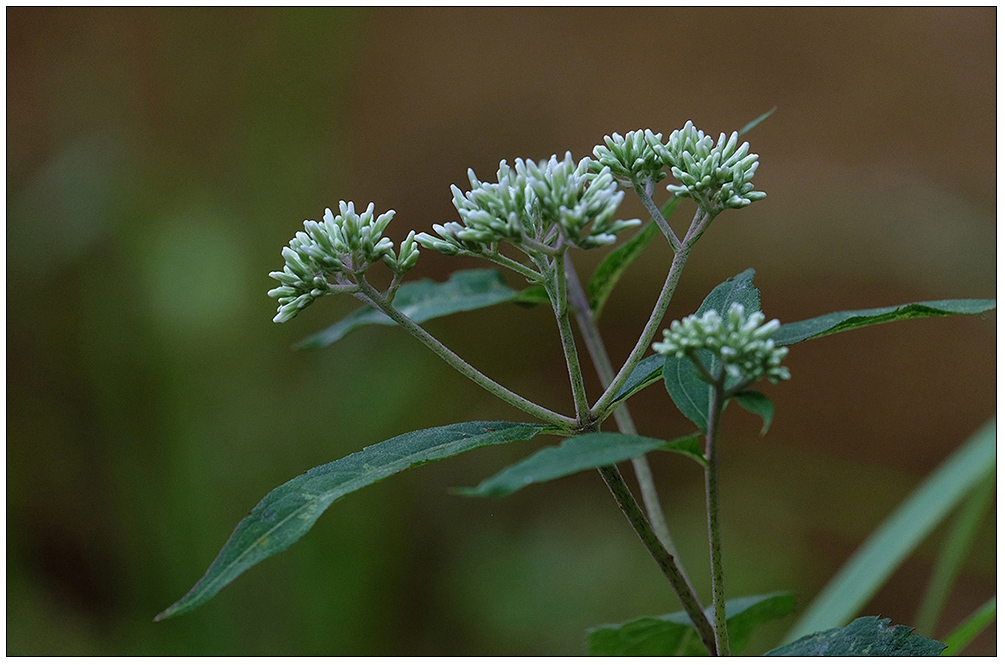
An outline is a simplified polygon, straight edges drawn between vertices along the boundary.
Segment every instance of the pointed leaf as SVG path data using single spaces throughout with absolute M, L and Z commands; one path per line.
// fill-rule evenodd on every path
M 926 301 L 887 307 L 836 312 L 805 320 L 782 325 L 771 337 L 778 345 L 788 345 L 810 339 L 870 325 L 913 318 L 954 315 L 955 314 L 980 314 L 996 308 L 996 299 L 962 299 L 954 300 Z
M 669 441 L 634 435 L 601 432 L 586 434 L 565 439 L 560 445 L 547 447 L 482 482 L 478 487 L 458 489 L 457 493 L 470 496 L 505 496 L 534 483 L 545 482 L 583 471 L 611 465 L 657 450 L 678 452 L 704 464 L 697 434 Z
M 947 647 L 942 655 L 949 656 L 957 655 L 985 628 L 996 618 L 996 596 L 994 596 L 963 621 L 945 640 Z
M 650 243 L 659 234 L 659 229 L 655 222 L 651 221 L 626 243 L 609 253 L 595 271 L 587 286 L 587 294 L 589 305 L 595 319 L 599 319 L 601 311 L 608 297 L 622 275 L 633 262 L 639 257 Z M 676 196 L 674 200 L 679 200 Z
M 768 430 L 773 417 L 774 409 L 773 405 L 769 398 L 757 391 L 753 391 L 747 390 L 736 395 L 737 403 L 746 410 L 761 417 L 763 421 L 763 426 L 760 435 L 765 435 Z
M 771 109 L 754 120 L 746 124 L 742 129 L 738 131 L 738 135 L 741 136 L 753 129 L 771 115 L 777 110 L 777 106 Z
M 698 656 L 709 655 L 684 611 L 655 617 L 644 617 L 621 624 L 604 625 L 591 629 L 588 635 L 588 653 L 594 656 Z M 730 637 L 731 652 L 736 653 L 742 651 L 755 627 L 772 619 L 784 616 L 792 612 L 794 604 L 793 595 L 786 593 L 776 593 L 730 600 L 726 601 L 727 630 Z M 714 610 L 710 607 L 705 612 L 711 617 Z
M 996 468 L 996 421 L 992 419 L 946 460 L 875 530 L 813 601 L 796 624 L 790 630 L 786 639 L 791 640 L 813 632 L 839 626 L 860 610 L 899 565 L 932 529 L 989 473 Z
M 644 388 L 656 382 L 660 379 L 665 361 L 663 356 L 656 354 L 644 358 L 633 370 L 614 400 L 615 404 L 628 398 Z
M 413 321 L 420 323 L 435 318 L 463 311 L 473 310 L 515 300 L 520 294 L 506 285 L 499 271 L 492 269 L 461 270 L 452 274 L 446 282 L 438 283 L 426 278 L 402 284 L 395 295 L 394 305 Z M 367 325 L 396 325 L 389 317 L 368 306 L 356 310 L 330 327 L 303 340 L 296 347 L 302 349 L 316 349 L 329 346 L 357 328 Z
M 901 625 L 890 626 L 891 620 L 876 616 L 857 618 L 848 626 L 815 633 L 768 652 L 765 656 L 871 656 L 875 657 L 896 656 L 938 656 L 947 647 L 941 642 L 913 633 L 913 628 Z
M 682 413 L 698 426 L 703 434 L 707 429 L 708 413 L 710 398 L 710 385 L 704 381 L 689 359 L 680 359 L 669 355 L 664 361 L 663 376 L 668 393 L 675 404 Z M 710 310 L 714 310 L 724 315 L 732 303 L 736 302 L 742 304 L 747 312 L 760 311 L 760 303 L 759 292 L 752 282 L 755 273 L 753 269 L 749 269 L 727 280 L 713 289 L 696 312 L 699 316 Z M 697 356 L 713 373 L 717 368 L 718 363 L 710 353 L 702 351 Z
M 479 447 L 529 439 L 545 430 L 547 425 L 489 421 L 463 423 L 410 432 L 370 446 L 339 460 L 314 468 L 273 490 L 241 521 L 202 579 L 180 600 L 160 614 L 156 621 L 191 610 L 206 602 L 244 571 L 268 557 L 286 549 L 307 532 L 325 509 L 338 498 L 408 468 L 459 454 Z
M 535 306 L 541 304 L 549 304 L 550 300 L 547 291 L 543 285 L 532 285 L 519 292 L 514 300 L 515 304 L 526 306 Z

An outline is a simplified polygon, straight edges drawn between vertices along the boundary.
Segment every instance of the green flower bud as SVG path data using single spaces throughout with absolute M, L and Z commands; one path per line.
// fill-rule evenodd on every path
M 780 364 L 788 352 L 787 347 L 776 347 L 770 336 L 781 326 L 777 319 L 765 323 L 763 312 L 746 313 L 740 303 L 732 303 L 724 319 L 716 310 L 710 310 L 701 316 L 693 315 L 672 323 L 670 328 L 664 331 L 664 341 L 653 344 L 654 351 L 664 355 L 673 355 L 678 358 L 690 357 L 693 352 L 704 350 L 709 352 L 721 362 L 729 378 L 734 382 L 755 380 L 763 376 L 774 382 L 790 378 L 789 370 Z

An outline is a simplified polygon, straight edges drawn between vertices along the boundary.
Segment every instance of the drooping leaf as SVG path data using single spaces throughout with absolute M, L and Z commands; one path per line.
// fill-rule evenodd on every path
M 773 418 L 774 408 L 772 403 L 769 398 L 757 391 L 747 390 L 736 395 L 737 403 L 746 410 L 761 417 L 763 421 L 763 426 L 760 433 L 762 436 L 766 434 Z
M 947 647 L 942 655 L 947 656 L 957 655 L 982 631 L 996 618 L 996 595 L 985 603 L 960 624 L 945 640 Z
M 370 446 L 336 461 L 312 469 L 273 490 L 239 524 L 203 577 L 184 597 L 157 616 L 155 620 L 161 620 L 193 609 L 206 602 L 240 574 L 255 564 L 286 549 L 306 533 L 329 505 L 338 498 L 408 468 L 459 454 L 480 447 L 530 439 L 546 429 L 547 425 L 487 421 L 455 424 L 407 433 Z
M 710 385 L 703 380 L 692 362 L 688 359 L 679 359 L 673 356 L 667 356 L 664 362 L 663 373 L 664 383 L 673 402 L 684 415 L 699 427 L 702 434 L 707 430 L 710 395 Z M 754 269 L 748 269 L 727 280 L 711 291 L 695 314 L 700 316 L 713 309 L 724 316 L 733 302 L 740 303 L 747 312 L 760 311 L 759 290 L 753 285 Z M 718 363 L 709 352 L 698 352 L 699 359 L 713 372 L 717 371 Z
M 876 324 L 915 318 L 952 315 L 957 314 L 980 314 L 996 308 L 996 299 L 964 299 L 919 302 L 887 307 L 836 312 L 805 320 L 784 324 L 771 337 L 778 345 L 789 345 L 805 340 Z
M 796 641 L 768 652 L 765 656 L 871 656 L 875 657 L 898 656 L 938 656 L 947 647 L 942 643 L 927 637 L 913 633 L 913 628 L 901 625 L 890 626 L 891 620 L 874 616 L 857 618 L 846 627 L 827 630 L 803 637 Z
M 857 613 L 925 536 L 989 473 L 995 469 L 996 455 L 996 420 L 992 419 L 946 460 L 878 527 L 817 596 L 786 636 L 789 641 L 810 633 L 839 626 Z
M 588 634 L 588 654 L 595 656 L 698 656 L 709 655 L 684 611 L 655 617 L 643 617 L 625 623 L 599 626 L 590 630 Z M 772 619 L 782 617 L 792 612 L 794 604 L 793 596 L 787 592 L 770 594 L 726 600 L 727 631 L 730 637 L 731 653 L 738 653 L 744 649 L 754 628 Z M 705 612 L 710 618 L 714 612 L 710 606 Z
M 777 110 L 777 106 L 771 109 L 757 118 L 746 124 L 742 129 L 738 131 L 738 135 L 741 136 L 752 130 L 771 115 Z
M 697 434 L 669 441 L 628 434 L 597 432 L 564 439 L 559 446 L 550 446 L 538 451 L 529 457 L 506 468 L 473 488 L 457 489 L 457 493 L 472 496 L 505 496 L 531 484 L 549 481 L 583 471 L 611 465 L 658 450 L 681 453 L 704 465 L 704 461 Z
M 460 270 L 452 274 L 446 282 L 438 283 L 427 278 L 405 283 L 400 286 L 394 299 L 394 305 L 413 321 L 420 323 L 435 318 L 459 312 L 473 310 L 515 300 L 521 294 L 506 285 L 499 271 L 492 269 Z M 383 313 L 365 305 L 331 326 L 301 341 L 296 347 L 303 349 L 315 349 L 329 346 L 357 328 L 367 325 L 396 325 Z
M 608 297 L 622 275 L 633 262 L 639 257 L 650 243 L 659 234 L 659 229 L 655 222 L 651 221 L 626 243 L 609 253 L 595 271 L 587 285 L 587 296 L 590 308 L 595 319 L 599 319 L 601 311 Z

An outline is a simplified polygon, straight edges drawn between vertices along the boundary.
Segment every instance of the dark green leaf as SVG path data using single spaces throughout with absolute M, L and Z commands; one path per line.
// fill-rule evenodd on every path
M 945 639 L 947 647 L 942 655 L 949 656 L 957 655 L 983 630 L 996 618 L 996 596 L 994 596 L 966 619 Z
M 626 243 L 609 253 L 595 271 L 587 286 L 587 294 L 589 305 L 595 319 L 599 319 L 601 311 L 608 297 L 621 276 L 634 261 L 639 257 L 648 245 L 659 233 L 659 229 L 655 222 L 651 221 Z
M 667 356 L 664 362 L 663 373 L 664 383 L 673 402 L 684 415 L 697 425 L 702 433 L 706 432 L 710 397 L 710 386 L 704 381 L 689 359 L 679 359 L 673 356 Z M 736 302 L 742 304 L 747 312 L 760 311 L 760 303 L 759 292 L 752 282 L 755 273 L 753 269 L 749 269 L 727 280 L 713 289 L 696 312 L 699 316 L 712 309 L 724 315 L 732 303 Z M 699 352 L 698 357 L 712 373 L 716 371 L 718 363 L 709 352 Z
M 782 325 L 771 338 L 779 345 L 790 345 L 801 341 L 870 325 L 905 319 L 960 314 L 979 314 L 996 308 L 996 299 L 963 299 L 957 300 L 925 301 L 894 306 L 869 309 L 836 312 L 805 320 Z
M 479 447 L 529 439 L 546 429 L 547 425 L 489 421 L 456 424 L 412 432 L 370 446 L 339 460 L 314 468 L 273 490 L 239 524 L 202 579 L 180 600 L 159 615 L 158 620 L 192 610 L 210 599 L 245 570 L 268 557 L 286 549 L 307 532 L 325 509 L 338 498 L 408 468 L 459 454 Z
M 457 489 L 457 493 L 472 496 L 505 496 L 531 484 L 549 481 L 583 471 L 611 465 L 657 450 L 662 450 L 681 453 L 704 465 L 697 434 L 667 442 L 663 440 L 627 434 L 601 432 L 585 434 L 565 439 L 558 447 L 550 446 L 538 451 L 529 457 L 508 467 L 475 488 Z
M 996 427 L 993 418 L 946 460 L 876 529 L 818 595 L 790 631 L 786 639 L 791 640 L 810 633 L 839 626 L 857 613 L 924 537 L 989 473 L 994 472 L 996 461 Z
M 767 432 L 773 417 L 774 409 L 772 402 L 764 395 L 757 391 L 751 391 L 747 390 L 736 395 L 737 403 L 746 410 L 761 417 L 763 421 L 763 426 L 761 432 L 762 437 Z
M 900 625 L 890 626 L 891 619 L 881 619 L 876 616 L 857 618 L 848 626 L 815 633 L 768 652 L 765 656 L 871 656 L 875 657 L 896 656 L 938 656 L 946 647 L 941 642 L 913 633 L 913 628 Z
M 771 109 L 754 120 L 746 124 L 738 133 L 739 137 L 750 131 L 770 116 L 777 108 L 777 106 Z
M 526 288 L 518 293 L 514 301 L 517 305 L 534 306 L 541 304 L 549 304 L 550 300 L 547 291 L 543 285 L 534 285 Z
M 421 323 L 427 320 L 459 312 L 477 309 L 515 300 L 520 294 L 506 285 L 500 273 L 493 269 L 461 270 L 452 274 L 445 283 L 437 283 L 427 278 L 402 284 L 398 290 L 393 304 L 414 322 Z M 329 346 L 357 328 L 367 325 L 395 325 L 391 319 L 375 309 L 365 306 L 355 311 L 328 328 L 309 337 L 299 343 L 298 349 L 315 349 Z
M 662 372 L 665 360 L 663 356 L 657 354 L 644 358 L 632 371 L 622 388 L 614 399 L 614 403 L 622 401 L 644 388 L 659 380 Z
M 708 655 L 706 650 L 684 611 L 656 617 L 644 617 L 621 624 L 604 625 L 591 629 L 588 635 L 588 653 L 595 656 L 697 656 Z M 793 595 L 786 593 L 776 593 L 730 600 L 726 601 L 727 628 L 730 638 L 731 653 L 738 653 L 743 650 L 754 628 L 772 619 L 788 615 L 793 609 Z M 713 611 L 709 606 L 705 612 L 711 618 Z

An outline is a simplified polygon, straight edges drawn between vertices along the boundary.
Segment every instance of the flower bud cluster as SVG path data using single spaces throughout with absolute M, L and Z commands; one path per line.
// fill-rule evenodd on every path
M 285 263 L 284 270 L 269 273 L 282 285 L 269 291 L 268 296 L 278 298 L 279 306 L 274 322 L 281 323 L 290 320 L 317 298 L 332 290 L 329 278 L 343 285 L 355 283 L 355 278 L 378 260 L 383 260 L 396 274 L 402 274 L 415 265 L 419 252 L 414 231 L 402 242 L 397 257 L 394 252 L 392 241 L 382 235 L 395 212 L 390 210 L 374 218 L 374 203 L 370 204 L 362 214 L 356 213 L 354 203 L 339 201 L 339 216 L 326 209 L 322 222 L 310 220 L 304 222 L 304 231 L 299 231 L 282 252 Z
M 688 121 L 682 129 L 674 130 L 664 144 L 661 136 L 646 129 L 646 140 L 661 161 L 682 184 L 668 185 L 667 190 L 679 196 L 686 196 L 694 199 L 708 212 L 715 214 L 727 208 L 740 208 L 767 196 L 764 192 L 756 191 L 750 182 L 759 164 L 757 154 L 750 154 L 748 142 L 738 145 L 738 133 L 734 132 L 728 137 L 721 133 L 717 142 Z
M 701 316 L 693 315 L 672 323 L 670 329 L 664 331 L 664 342 L 653 343 L 654 350 L 661 354 L 684 358 L 699 350 L 709 351 L 722 363 L 729 378 L 735 380 L 753 381 L 765 375 L 772 382 L 791 378 L 788 369 L 780 364 L 788 352 L 787 347 L 776 347 L 770 336 L 781 326 L 777 319 L 765 323 L 763 312 L 745 313 L 743 305 L 733 302 L 724 318 L 714 310 L 707 311 Z
M 666 176 L 663 171 L 664 163 L 649 144 L 646 137 L 646 131 L 636 130 L 627 133 L 624 137 L 617 133 L 604 137 L 605 145 L 597 145 L 592 152 L 596 160 L 592 166 L 598 171 L 607 166 L 615 177 L 626 179 L 632 184 L 648 181 L 657 182 Z M 656 140 L 661 142 L 662 134 L 655 134 Z
M 559 234 L 568 244 L 588 248 L 614 243 L 617 232 L 639 224 L 639 220 L 614 220 L 613 216 L 623 197 L 609 168 L 593 174 L 589 169 L 592 161 L 588 157 L 576 163 L 568 152 L 560 162 L 554 154 L 550 160 L 538 163 L 516 158 L 513 169 L 504 161 L 500 163 L 495 183 L 480 182 L 470 168 L 468 172 L 471 190 L 465 193 L 452 185 L 453 201 L 461 221 L 432 226 L 438 237 L 421 232 L 415 239 L 425 247 L 450 255 L 465 251 L 478 253 L 495 242 L 506 241 L 518 246 L 526 239 L 550 245 Z

